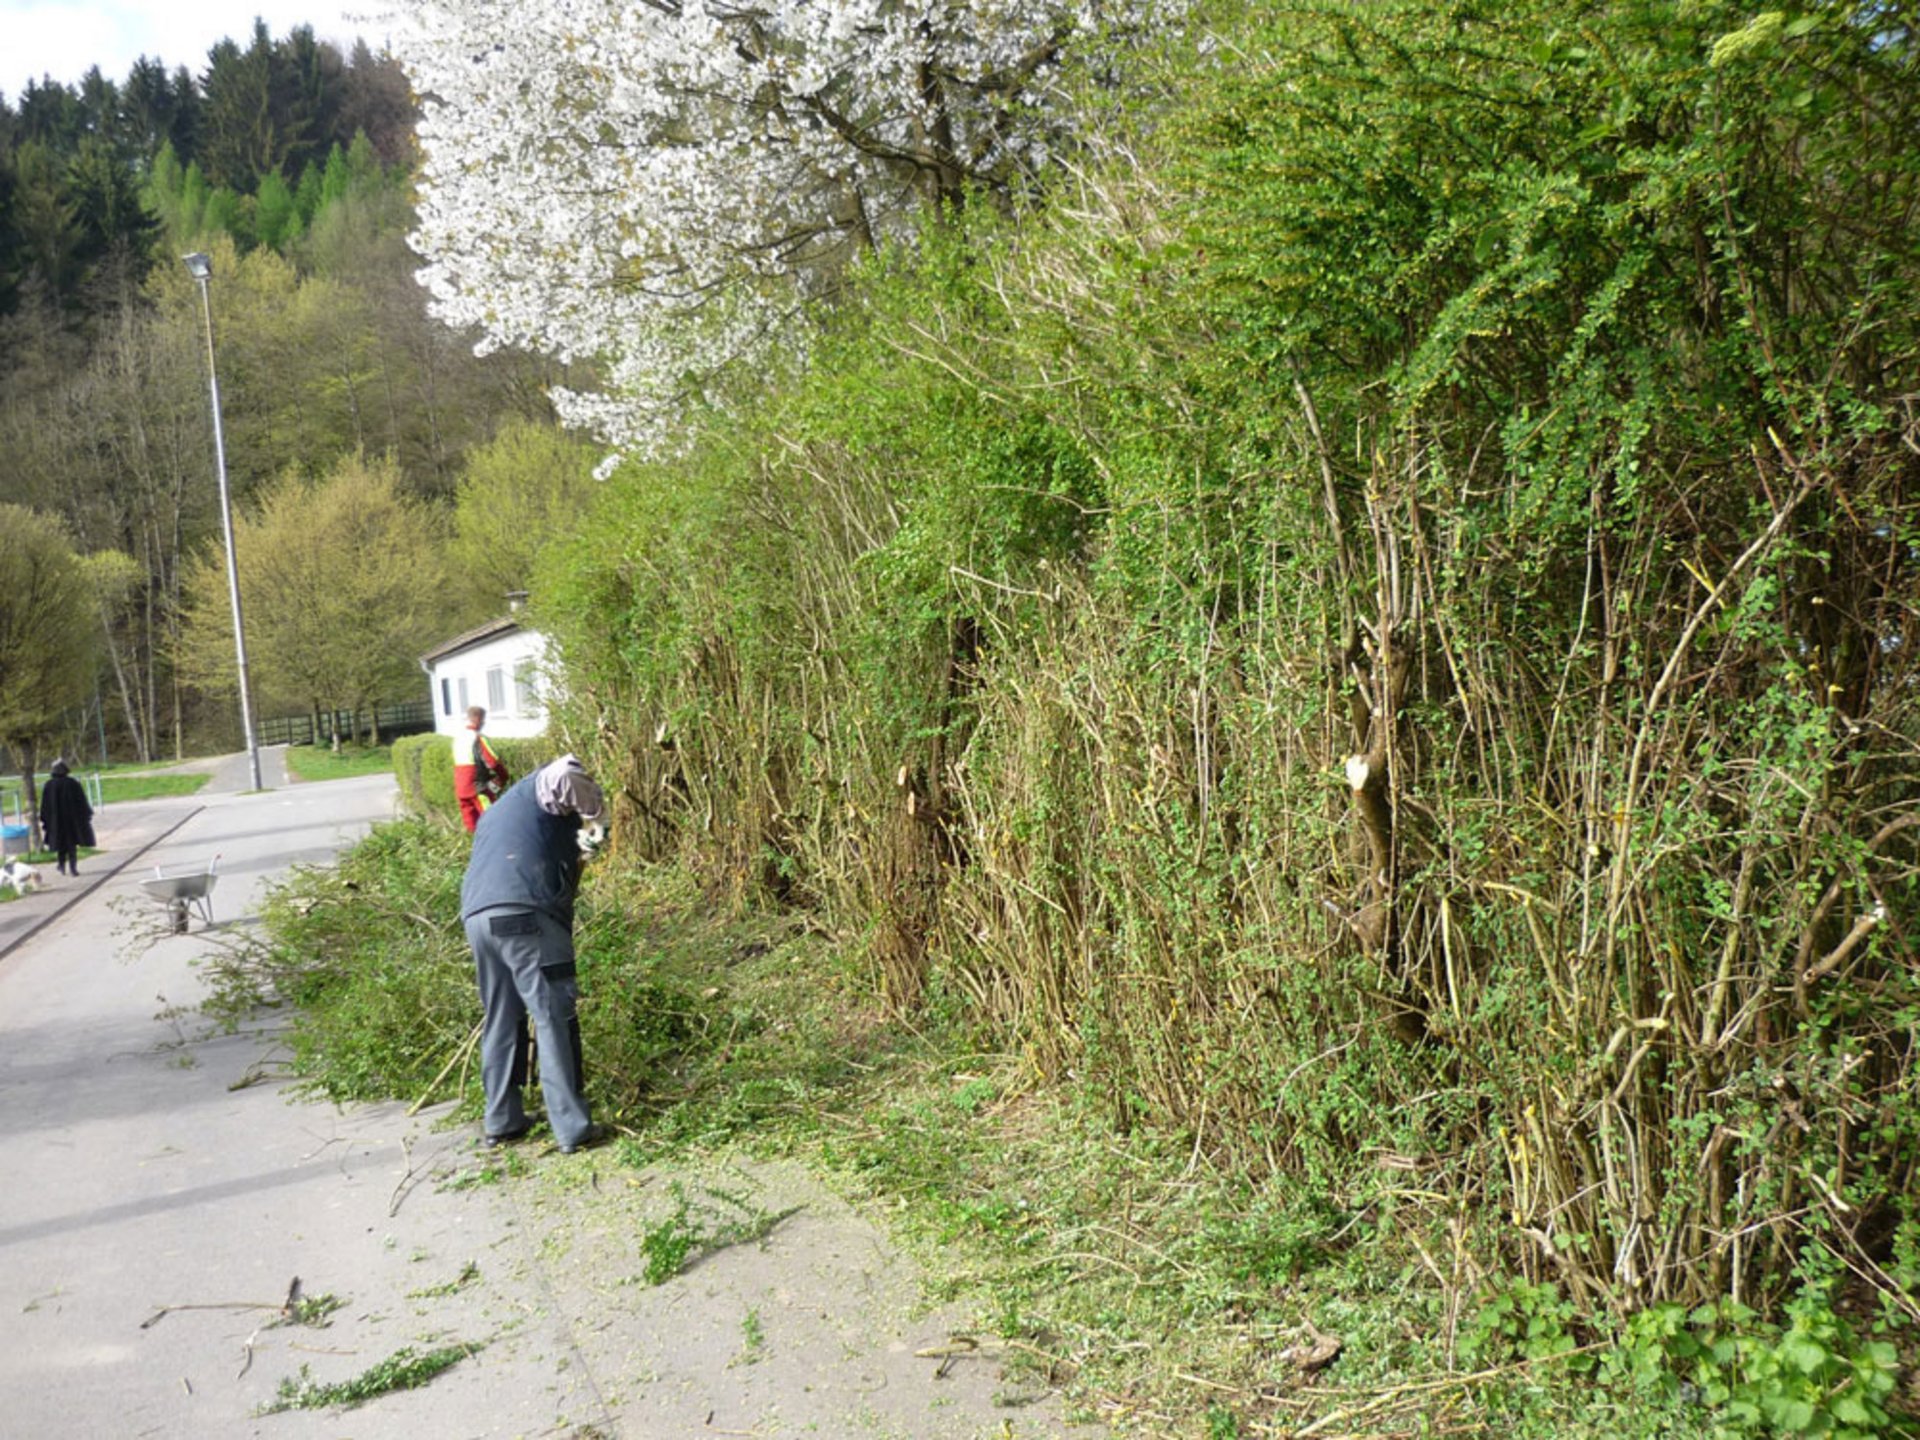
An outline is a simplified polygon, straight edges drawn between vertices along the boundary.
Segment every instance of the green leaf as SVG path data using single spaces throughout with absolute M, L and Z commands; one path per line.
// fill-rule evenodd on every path
M 1857 1396 L 1850 1393 L 1843 1393 L 1832 1402 L 1830 1409 L 1835 1418 L 1849 1425 L 1866 1425 L 1874 1422 L 1875 1418 L 1868 1406 Z
M 1830 1350 L 1806 1334 L 1794 1332 L 1784 1337 L 1780 1347 L 1783 1357 L 1803 1375 L 1813 1375 L 1828 1363 L 1831 1357 Z

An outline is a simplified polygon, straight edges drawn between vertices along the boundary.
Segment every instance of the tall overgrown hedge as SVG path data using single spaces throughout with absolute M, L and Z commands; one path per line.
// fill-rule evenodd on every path
M 1036 1073 L 1110 1098 L 1116 1122 L 1190 1132 L 1224 1162 L 1315 1190 L 1345 1212 L 1388 1201 L 1481 1218 L 1481 1241 L 1591 1303 L 1776 1298 L 1798 1279 L 1841 1268 L 1891 1298 L 1920 1273 L 1914 940 L 1920 435 L 1913 234 L 1920 111 L 1911 16 L 1893 7 L 1744 11 L 1723 3 L 1570 5 L 1310 4 L 1231 21 L 1172 82 L 1173 103 L 1113 162 L 1081 172 L 1038 216 L 956 218 L 915 259 L 880 264 L 797 375 L 725 422 L 692 420 L 685 455 L 624 470 L 547 577 L 543 619 L 565 648 L 569 727 L 619 781 L 622 843 L 686 861 L 719 897 L 807 905 L 867 948 L 877 989 L 903 1007 L 938 986 L 1030 1056 Z

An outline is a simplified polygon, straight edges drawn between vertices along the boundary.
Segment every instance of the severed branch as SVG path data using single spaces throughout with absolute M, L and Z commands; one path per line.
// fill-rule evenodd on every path
M 260 1327 L 256 1327 L 243 1344 L 244 1359 L 235 1376 L 236 1380 L 243 1378 L 250 1370 L 254 1354 L 254 1346 L 259 1334 Z
M 415 1115 L 426 1105 L 437 1088 L 446 1077 L 471 1051 L 481 1036 L 482 1026 L 477 1023 L 463 1042 L 406 1113 L 409 1118 Z
M 1804 1009 L 1806 989 L 1839 967 L 1859 945 L 1887 916 L 1885 905 L 1877 903 L 1857 918 L 1847 934 L 1823 959 L 1806 970 L 1803 975 L 1797 978 L 1796 995 Z
M 405 1172 L 390 1197 L 389 1208 L 389 1218 L 395 1215 L 406 1197 L 421 1177 L 411 1162 L 411 1136 L 402 1139 L 403 1157 L 406 1163 Z
M 180 1311 L 201 1310 L 274 1310 L 284 1317 L 291 1314 L 300 1297 L 301 1280 L 296 1276 L 291 1281 L 286 1298 L 281 1302 L 221 1302 L 187 1303 L 163 1306 L 141 1324 L 140 1329 L 150 1329 L 168 1314 Z

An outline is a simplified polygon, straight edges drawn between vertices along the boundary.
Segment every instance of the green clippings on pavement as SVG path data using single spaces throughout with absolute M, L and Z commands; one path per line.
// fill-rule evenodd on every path
M 689 1196 L 686 1187 L 676 1180 L 669 1188 L 675 1203 L 673 1213 L 643 1230 L 639 1241 L 646 1260 L 643 1279 L 652 1287 L 670 1280 L 701 1258 L 731 1246 L 762 1241 L 779 1223 L 798 1211 L 796 1206 L 772 1213 L 756 1206 L 739 1194 L 704 1185 L 700 1196 Z
M 742 1346 L 740 1361 L 750 1364 L 757 1362 L 764 1354 L 766 1341 L 764 1326 L 758 1308 L 748 1307 L 741 1320 Z
M 684 1209 L 647 1228 L 641 1236 L 641 1247 L 646 1259 L 644 1274 L 648 1285 L 659 1285 L 678 1274 L 702 1238 L 702 1232 L 694 1226 Z
M 314 1296 L 300 1298 L 294 1301 L 282 1323 L 300 1325 L 315 1328 L 326 1328 L 331 1322 L 330 1317 L 347 1303 L 344 1299 L 329 1292 Z
M 484 1186 L 496 1185 L 509 1178 L 519 1178 L 532 1173 L 532 1167 L 523 1150 L 515 1147 L 486 1151 L 477 1163 L 453 1171 L 437 1181 L 436 1190 L 443 1192 L 460 1192 Z
M 457 1344 L 419 1353 L 407 1345 L 350 1380 L 329 1384 L 313 1381 L 309 1367 L 303 1364 L 298 1375 L 282 1378 L 274 1401 L 260 1408 L 260 1414 L 334 1407 L 350 1408 L 392 1391 L 417 1388 L 481 1348 L 472 1344 Z
M 504 1167 L 489 1162 L 455 1171 L 438 1182 L 435 1189 L 444 1193 L 457 1193 L 500 1183 L 506 1178 Z
M 456 1293 L 479 1277 L 478 1263 L 469 1259 L 455 1278 L 437 1285 L 425 1287 L 408 1292 L 408 1298 L 434 1298 L 448 1296 Z

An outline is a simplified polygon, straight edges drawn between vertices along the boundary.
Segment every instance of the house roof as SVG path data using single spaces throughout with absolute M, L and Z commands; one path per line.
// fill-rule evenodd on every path
M 423 667 L 430 666 L 457 653 L 502 636 L 520 631 L 523 627 L 513 618 L 503 617 L 485 623 L 447 641 L 422 655 L 419 660 Z

